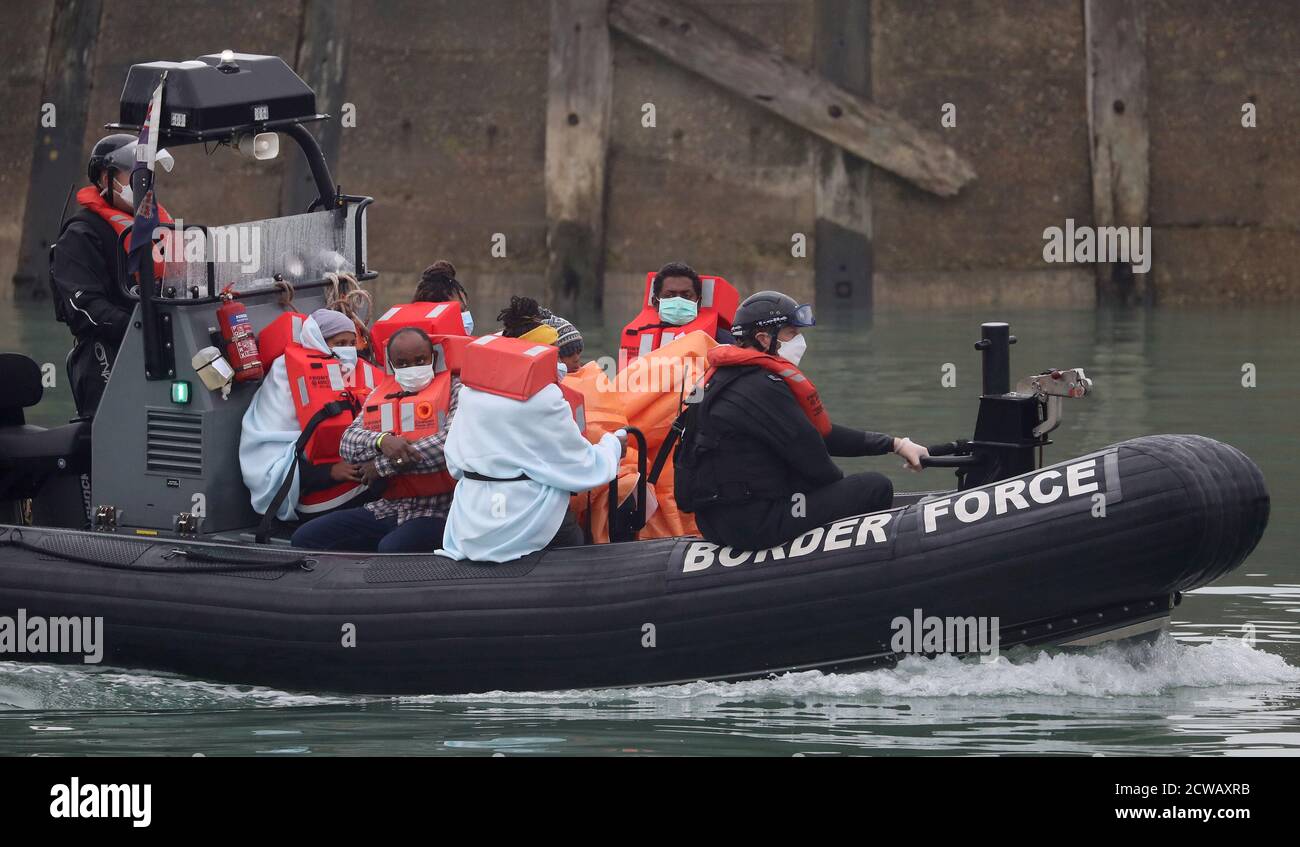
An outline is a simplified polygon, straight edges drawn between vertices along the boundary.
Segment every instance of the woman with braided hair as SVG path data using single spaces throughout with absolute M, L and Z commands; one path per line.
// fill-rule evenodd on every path
M 468 293 L 463 285 L 456 277 L 456 270 L 453 264 L 446 260 L 438 260 L 424 270 L 411 302 L 457 302 L 461 304 L 462 319 L 466 335 L 473 335 L 474 323 L 472 314 L 470 310 Z
M 496 317 L 503 327 L 501 334 L 507 337 L 519 338 L 543 344 L 556 345 L 558 333 L 555 327 L 547 323 L 545 318 L 551 315 L 532 298 L 520 296 L 512 296 L 509 306 L 501 311 Z

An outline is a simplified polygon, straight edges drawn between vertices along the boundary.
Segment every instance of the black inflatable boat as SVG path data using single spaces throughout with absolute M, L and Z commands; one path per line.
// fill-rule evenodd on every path
M 102 619 L 102 661 L 108 665 L 166 670 L 226 681 L 286 687 L 381 693 L 447 693 L 616 686 L 749 677 L 797 669 L 849 670 L 892 660 L 898 618 L 995 618 L 1002 649 L 1019 644 L 1070 645 L 1140 633 L 1162 624 L 1181 592 L 1206 584 L 1242 563 L 1263 532 L 1269 504 L 1258 468 L 1235 448 L 1195 435 L 1165 435 L 1134 439 L 1093 454 L 995 483 L 832 524 L 773 551 L 738 552 L 689 538 L 643 541 L 548 551 L 503 565 L 463 563 L 423 555 L 311 555 L 203 542 L 167 543 L 87 532 L 9 527 L 0 530 L 0 611 L 24 610 L 27 618 Z M 83 661 L 81 654 L 7 655 L 38 661 Z M 1105 517 L 1096 516 L 1095 492 L 1106 496 Z
M 0 660 L 83 662 L 168 671 L 239 683 L 374 693 L 446 693 L 632 685 L 751 677 L 797 669 L 849 670 L 920 652 L 984 653 L 1021 644 L 1072 645 L 1142 635 L 1160 627 L 1182 592 L 1212 581 L 1241 563 L 1263 535 L 1270 503 L 1258 467 L 1233 447 L 1190 434 L 1141 437 L 1049 467 L 1038 466 L 1065 399 L 1086 395 L 1091 384 L 1080 370 L 1048 370 L 1010 386 L 1008 325 L 985 323 L 980 341 L 985 380 L 973 439 L 932 447 L 930 465 L 956 469 L 955 491 L 896 496 L 893 509 L 834 522 L 770 551 L 735 551 L 694 538 L 636 541 L 546 551 L 505 565 L 458 563 L 431 555 L 304 555 L 258 524 L 236 460 L 241 419 L 256 385 L 246 382 L 198 391 L 222 284 L 238 293 L 248 325 L 260 334 L 282 314 L 286 286 L 302 311 L 325 305 L 325 289 L 341 270 L 368 281 L 365 214 L 371 198 L 339 193 L 307 122 L 319 120 L 312 91 L 279 58 L 237 54 L 239 73 L 222 73 L 223 57 L 132 66 L 122 96 L 119 131 L 137 129 L 164 70 L 169 76 L 158 129 L 161 144 L 238 145 L 272 130 L 295 141 L 307 159 L 317 195 L 306 213 L 201 230 L 212 244 L 250 233 L 266 246 L 257 270 L 217 257 L 171 262 L 157 286 L 145 261 L 138 296 L 123 282 L 121 295 L 138 301 L 95 418 L 48 429 L 27 425 L 23 412 L 42 398 L 42 370 L 24 355 L 0 355 Z M 644 514 L 612 512 L 611 534 L 633 539 Z

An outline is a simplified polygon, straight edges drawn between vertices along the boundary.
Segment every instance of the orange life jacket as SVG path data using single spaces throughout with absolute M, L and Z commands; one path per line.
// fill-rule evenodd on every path
M 388 376 L 370 395 L 364 406 L 363 424 L 368 431 L 392 433 L 414 441 L 436 433 L 446 427 L 450 403 L 452 371 L 436 365 L 434 378 L 425 388 L 412 394 L 405 392 L 392 376 Z M 390 500 L 429 496 L 449 492 L 455 487 L 456 481 L 446 470 L 437 472 L 399 473 L 389 478 L 383 497 Z
M 305 446 L 304 455 L 314 464 L 332 464 L 340 462 L 339 449 L 342 434 L 355 418 L 356 412 L 371 392 L 383 379 L 383 374 L 364 360 L 359 360 L 351 375 L 344 376 L 340 362 L 336 358 L 291 342 L 283 351 L 290 392 L 299 424 L 304 429 L 314 416 L 329 403 L 338 400 L 347 400 L 350 408 L 320 422 Z M 309 514 L 334 508 L 358 495 L 365 486 L 344 482 L 319 491 L 300 493 L 298 511 Z
M 585 397 L 582 392 L 568 386 L 561 382 L 559 386 L 566 402 L 570 407 L 573 417 L 580 430 L 585 433 L 587 426 L 585 408 Z
M 473 339 L 463 347 L 461 381 L 469 387 L 523 402 L 549 385 L 558 384 L 562 394 L 581 430 L 586 430 L 585 399 L 582 392 L 558 381 L 558 348 L 552 345 L 495 335 L 489 335 Z
M 721 345 L 708 351 L 707 360 L 710 366 L 700 385 L 707 385 L 718 368 L 725 367 L 758 366 L 782 378 L 809 420 L 823 437 L 830 433 L 832 423 L 821 402 L 815 386 L 800 370 L 786 359 L 749 348 L 744 348 L 732 345 Z
M 399 329 L 410 327 L 421 329 L 428 335 L 465 336 L 464 325 L 461 316 L 461 303 L 454 301 L 440 303 L 422 302 L 395 305 L 375 320 L 370 330 L 376 362 L 382 366 L 386 365 L 387 343 Z
M 680 326 L 663 324 L 653 302 L 653 281 L 655 273 L 647 273 L 647 279 L 642 311 L 624 328 L 620 342 L 620 369 L 627 363 L 693 331 L 705 331 L 710 338 L 715 338 L 719 329 L 730 330 L 739 301 L 738 291 L 723 278 L 714 276 L 701 277 L 701 295 L 697 317 L 687 324 Z
M 257 336 L 260 359 L 264 367 L 269 369 L 273 362 L 281 355 L 290 344 L 300 342 L 302 326 L 308 316 L 302 313 L 290 311 L 282 313 L 270 322 Z
M 77 192 L 76 199 L 81 206 L 97 214 L 112 226 L 116 234 L 120 237 L 124 231 L 134 223 L 134 217 L 121 211 L 105 200 L 97 186 L 85 186 Z M 159 202 L 157 205 L 159 222 L 169 224 L 174 222 L 172 217 Z M 155 281 L 162 281 L 165 270 L 165 262 L 154 260 Z M 123 243 L 126 252 L 130 252 L 131 236 L 129 234 Z

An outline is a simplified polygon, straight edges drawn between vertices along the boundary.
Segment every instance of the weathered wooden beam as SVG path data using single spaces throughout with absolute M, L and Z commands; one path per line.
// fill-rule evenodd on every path
M 1084 6 L 1087 53 L 1087 91 L 1094 220 L 1095 227 L 1144 227 L 1149 221 L 1149 134 L 1147 116 L 1146 22 L 1144 0 L 1085 0 Z M 1128 262 L 1097 264 L 1098 302 L 1131 304 L 1151 302 L 1154 291 L 1149 274 L 1134 274 Z
M 550 305 L 561 314 L 575 312 L 581 296 L 599 309 L 603 300 L 601 288 L 606 163 L 612 91 L 612 69 L 608 25 L 608 0 L 551 0 L 545 163 L 548 264 L 545 281 Z
M 344 103 L 352 24 L 352 0 L 306 0 L 303 6 L 295 71 L 316 91 L 317 111 L 331 115 L 332 119 L 307 125 L 316 137 L 332 173 L 336 173 L 343 132 L 341 108 Z M 303 213 L 318 196 L 318 190 L 305 158 L 294 149 L 283 179 L 280 210 L 282 215 Z
M 17 267 L 13 279 L 13 294 L 16 299 L 42 300 L 48 298 L 49 247 L 58 234 L 61 213 L 74 184 L 83 184 L 89 151 L 83 150 L 93 61 L 99 28 L 101 0 L 57 0 L 54 8 L 42 90 L 42 103 L 54 106 L 54 126 L 43 126 L 44 113 L 37 116 L 35 138 Z
M 718 22 L 697 9 L 672 0 L 610 0 L 609 22 L 617 31 L 690 70 L 757 103 L 801 127 L 933 193 L 951 197 L 976 176 L 972 166 L 939 139 L 912 126 L 900 116 L 794 62 L 761 41 Z
M 829 142 L 815 139 L 816 216 L 814 242 L 816 303 L 820 316 L 859 319 L 870 312 L 873 299 L 872 278 L 873 262 L 869 163 Z M 825 78 L 855 94 L 869 99 L 871 91 L 871 4 L 854 0 L 817 0 L 815 6 L 814 59 L 816 68 Z

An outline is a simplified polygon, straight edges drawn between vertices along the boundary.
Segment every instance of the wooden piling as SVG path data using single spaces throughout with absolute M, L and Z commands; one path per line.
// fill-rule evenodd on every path
M 976 176 L 973 167 L 933 133 L 922 132 L 892 111 L 883 108 L 787 58 L 766 43 L 715 20 L 699 9 L 671 0 L 610 0 L 609 21 L 613 28 L 664 57 L 760 105 L 812 133 L 931 192 L 951 197 Z
M 341 112 L 344 103 L 352 23 L 352 0 L 306 0 L 303 8 L 295 69 L 316 94 L 317 111 L 331 115 L 331 119 L 306 125 L 316 137 L 332 173 L 336 174 L 344 127 Z M 282 183 L 280 215 L 304 213 L 319 193 L 307 162 L 302 155 L 294 155 L 288 164 Z
M 816 306 L 821 315 L 860 318 L 870 313 L 872 302 L 872 273 L 873 265 L 869 163 L 827 141 L 815 139 L 816 216 L 814 241 Z M 863 98 L 871 97 L 871 5 L 857 0 L 816 0 L 814 50 L 816 69 L 828 80 Z
M 1146 25 L 1144 0 L 1085 0 L 1084 6 L 1087 53 L 1087 90 L 1094 219 L 1094 227 L 1143 227 L 1149 224 L 1149 136 L 1147 111 Z M 1097 263 L 1097 303 L 1151 304 L 1155 290 L 1150 281 L 1151 273 L 1134 274 L 1129 262 Z
M 560 314 L 569 315 L 592 308 L 599 310 L 602 302 L 603 243 L 606 164 L 612 92 L 612 64 L 608 24 L 608 0 L 551 0 L 545 157 L 548 262 L 545 285 L 550 306 Z
M 102 9 L 100 0 L 55 0 L 42 91 L 42 103 L 55 106 L 55 125 L 43 126 L 43 114 L 29 116 L 36 126 L 34 146 L 17 267 L 13 279 L 14 299 L 48 300 L 49 248 L 58 235 L 61 213 L 67 202 L 70 213 L 75 210 L 75 201 L 68 201 L 70 189 L 86 184 L 86 164 L 90 151 L 83 150 L 92 71 Z

